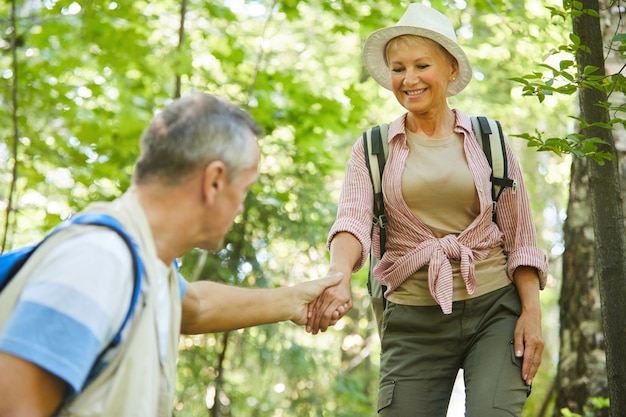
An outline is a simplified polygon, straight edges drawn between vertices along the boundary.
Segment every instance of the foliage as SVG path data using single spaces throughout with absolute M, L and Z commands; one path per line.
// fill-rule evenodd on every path
M 608 398 L 600 397 L 593 397 L 589 399 L 590 405 L 584 407 L 583 414 L 579 414 L 572 412 L 568 409 L 564 409 L 560 410 L 563 417 L 593 417 L 596 415 L 595 412 L 596 411 L 610 408 L 610 401 Z
M 127 189 L 138 149 L 137 140 L 154 113 L 175 96 L 178 79 L 181 92 L 200 90 L 222 95 L 248 109 L 266 131 L 260 142 L 263 154 L 260 179 L 252 190 L 222 250 L 215 253 L 193 251 L 181 260 L 182 273 L 191 280 L 208 279 L 243 286 L 274 287 L 325 275 L 326 262 L 325 236 L 334 218 L 345 162 L 360 132 L 375 123 L 394 118 L 401 112 L 390 93 L 382 90 L 362 69 L 360 53 L 362 41 L 372 30 L 395 23 L 408 2 L 295 0 L 220 1 L 186 0 L 184 36 L 180 37 L 181 1 L 44 0 L 0 3 L 0 201 L 7 249 L 36 239 L 53 225 L 95 200 L 113 199 Z M 224 333 L 181 338 L 175 415 L 217 415 L 350 416 L 367 415 L 375 406 L 379 341 L 369 312 L 364 269 L 353 277 L 354 309 L 337 327 L 322 335 L 312 336 L 288 323 Z M 447 11 L 459 29 L 459 39 L 470 56 L 476 76 L 464 94 L 450 99 L 454 107 L 500 119 L 507 132 L 527 132 L 539 127 L 563 131 L 573 124 L 543 106 L 521 103 L 517 87 L 509 82 L 526 63 L 527 56 L 537 56 L 546 39 L 562 40 L 564 29 L 550 25 L 542 15 L 522 0 L 495 0 L 464 3 L 438 0 L 431 5 Z M 513 143 L 527 170 L 526 180 L 546 251 L 559 257 L 558 223 L 564 198 L 558 159 L 529 152 Z M 568 109 L 572 104 L 545 93 L 543 104 L 552 103 L 554 109 Z M 15 179 L 15 196 L 10 200 L 8 186 Z M 548 363 L 542 368 L 547 382 L 552 371 Z M 533 390 L 541 393 L 542 379 L 537 378 Z M 10 19 L 12 5 L 16 5 L 15 24 Z M 542 399 L 533 395 L 527 407 Z
M 2 159 L 3 169 L 10 163 L 18 164 L 17 195 L 13 207 L 6 207 L 18 214 L 14 227 L 21 232 L 15 244 L 25 243 L 19 237 L 31 240 L 42 226 L 48 228 L 94 199 L 112 199 L 128 186 L 128 173 L 137 153 L 137 138 L 152 115 L 154 106 L 159 105 L 166 96 L 157 83 L 156 60 L 151 57 L 147 31 L 137 25 L 146 15 L 136 6 L 113 8 L 107 2 L 91 2 L 85 9 L 73 2 L 47 2 L 43 4 L 25 2 L 19 10 L 14 32 L 19 43 L 17 61 L 12 67 L 6 54 L 1 57 L 0 68 L 8 68 L 0 79 L 2 104 L 0 136 L 6 146 L 1 153 L 8 156 L 9 143 L 17 141 L 18 154 Z M 11 115 L 17 119 L 17 136 L 13 136 Z M 110 46 L 123 44 L 127 48 L 112 51 Z M 3 39 L 3 49 L 9 48 L 10 40 Z M 17 98 L 15 105 L 10 99 L 12 92 Z M 8 21 L 3 18 L 3 27 L 8 28 Z M 10 32 L 4 29 L 3 37 Z M 145 58 L 137 61 L 137 55 Z
M 545 71 L 535 71 L 521 77 L 514 77 L 510 79 L 523 85 L 523 94 L 527 96 L 536 96 L 541 103 L 548 96 L 555 94 L 572 95 L 576 93 L 581 89 L 595 89 L 605 92 L 610 100 L 612 92 L 626 92 L 626 78 L 622 73 L 626 67 L 625 65 L 618 74 L 604 75 L 603 69 L 593 66 L 587 66 L 581 69 L 576 62 L 570 58 L 563 58 L 558 62 L 558 66 L 554 66 L 543 63 L 538 64 Z M 577 156 L 589 157 L 598 163 L 603 164 L 605 160 L 614 160 L 613 155 L 598 148 L 600 144 L 607 143 L 598 137 L 587 137 L 578 132 L 570 133 L 564 137 L 548 137 L 541 131 L 535 130 L 535 134 L 525 133 L 516 136 L 527 140 L 529 146 L 535 147 L 542 151 L 551 151 L 559 155 L 567 153 Z M 569 116 L 578 121 L 580 129 L 595 127 L 611 130 L 620 125 L 626 128 L 626 119 L 617 115 L 626 113 L 626 106 L 608 101 L 597 105 L 605 108 L 615 116 L 606 123 L 596 122 L 590 123 L 580 117 Z M 577 1 L 563 3 L 563 9 L 548 6 L 553 18 L 567 20 L 569 16 L 579 16 L 583 14 L 598 16 L 598 11 L 591 9 L 584 9 L 582 3 Z M 579 37 L 572 32 L 569 36 L 569 43 L 559 46 L 551 52 L 552 56 L 565 54 L 571 56 L 581 53 L 589 53 L 589 47 L 582 44 Z M 626 40 L 626 34 L 616 34 L 612 39 L 618 49 L 625 58 Z
M 554 65 L 542 65 L 546 70 L 515 79 L 524 85 L 525 94 L 537 96 L 540 102 L 556 93 L 568 95 L 578 93 L 581 117 L 577 117 L 579 134 L 570 134 L 560 138 L 543 139 L 543 135 L 537 131 L 535 136 L 526 134 L 524 138 L 541 150 L 550 150 L 558 154 L 565 152 L 593 159 L 596 163 L 585 164 L 585 175 L 572 180 L 572 190 L 587 191 L 589 202 L 587 208 L 593 215 L 586 225 L 594 228 L 595 244 L 594 253 L 597 278 L 599 293 L 604 329 L 606 360 L 606 371 L 599 369 L 591 375 L 581 375 L 580 371 L 585 368 L 568 362 L 568 358 L 562 358 L 558 374 L 570 372 L 586 381 L 598 376 L 600 381 L 607 376 L 612 399 L 617 400 L 610 414 L 621 415 L 620 401 L 624 396 L 619 384 L 613 377 L 624 373 L 615 369 L 616 364 L 623 364 L 621 352 L 612 350 L 621 344 L 623 336 L 619 331 L 620 324 L 609 319 L 622 316 L 615 308 L 624 302 L 613 299 L 613 294 L 618 295 L 623 289 L 623 281 L 611 279 L 623 275 L 624 265 L 623 253 L 624 241 L 622 197 L 620 191 L 615 135 L 624 125 L 624 105 L 614 105 L 625 90 L 623 73 L 625 66 L 620 64 L 614 74 L 604 75 L 608 57 L 613 57 L 619 51 L 617 62 L 623 62 L 624 52 L 623 35 L 617 35 L 619 24 L 614 26 L 613 37 L 608 45 L 604 45 L 598 17 L 601 6 L 597 1 L 564 1 L 562 9 L 551 8 L 553 17 L 567 21 L 570 17 L 574 32 L 569 37 L 569 43 L 554 50 L 561 54 Z M 572 379 L 564 376 L 556 383 L 561 386 L 558 390 L 557 403 L 577 404 L 585 401 L 586 397 L 581 398 L 573 391 L 568 394 L 565 387 Z M 619 2 L 611 1 L 611 6 L 616 5 L 615 9 L 607 8 L 603 21 L 610 21 L 609 10 L 617 12 L 616 17 L 621 22 L 622 9 Z M 585 352 L 573 352 L 578 361 L 584 361 Z M 585 381 L 585 387 L 598 392 L 599 387 Z M 566 257 L 576 256 L 577 248 L 572 247 Z M 577 160 L 573 166 L 582 167 Z M 563 298 L 571 295 L 562 292 Z M 606 195 L 616 196 L 607 200 Z M 577 61 L 572 61 L 572 54 Z

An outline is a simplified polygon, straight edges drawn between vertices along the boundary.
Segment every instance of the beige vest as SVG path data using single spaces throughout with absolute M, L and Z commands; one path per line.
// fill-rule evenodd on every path
M 158 272 L 156 249 L 146 217 L 136 197 L 130 190 L 120 198 L 111 203 L 98 203 L 90 206 L 84 211 L 106 213 L 116 218 L 136 241 L 145 269 L 144 279 L 142 283 L 142 294 L 130 322 L 130 331 L 110 364 L 82 391 L 70 402 L 62 407 L 58 416 L 89 417 L 103 416 L 110 417 L 162 417 L 171 416 L 175 389 L 176 361 L 180 330 L 181 308 L 176 270 L 171 266 L 169 275 L 171 322 L 170 335 L 165 363 L 160 362 L 157 321 L 158 309 L 166 307 L 157 305 L 157 285 L 151 285 L 151 277 L 155 277 Z M 67 228 L 53 236 L 36 251 L 0 295 L 0 328 L 4 326 L 35 264 L 58 243 L 84 231 L 86 226 Z

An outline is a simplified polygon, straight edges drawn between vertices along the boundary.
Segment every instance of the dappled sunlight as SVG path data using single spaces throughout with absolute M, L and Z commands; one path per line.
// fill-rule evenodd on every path
M 7 25 L 0 43 L 0 122 L 0 228 L 9 248 L 34 241 L 55 224 L 97 200 L 111 200 L 128 188 L 139 149 L 138 140 L 149 119 L 178 92 L 204 91 L 223 96 L 249 110 L 265 131 L 258 139 L 261 150 L 260 175 L 222 250 L 183 256 L 184 275 L 248 287 L 275 287 L 324 277 L 330 267 L 326 239 L 337 210 L 345 168 L 351 149 L 366 128 L 395 119 L 403 112 L 391 92 L 380 88 L 363 67 L 362 47 L 367 34 L 394 21 L 402 13 L 400 2 L 379 2 L 227 0 L 222 2 L 187 2 L 186 14 L 182 17 L 180 1 L 94 2 L 43 0 L 0 3 Z M 544 315 L 545 358 L 527 407 L 535 412 L 548 397 L 559 360 L 560 290 L 564 277 L 561 271 L 565 249 L 563 226 L 566 219 L 572 156 L 538 151 L 522 138 L 525 133 L 555 139 L 578 130 L 578 97 L 547 93 L 540 103 L 535 96 L 527 97 L 520 77 L 533 72 L 561 87 L 568 79 L 545 66 L 575 72 L 568 62 L 574 57 L 558 48 L 570 42 L 571 21 L 550 17 L 548 6 L 562 7 L 561 0 L 529 0 L 514 5 L 495 2 L 457 0 L 439 3 L 458 24 L 457 35 L 473 66 L 473 78 L 464 94 L 450 98 L 450 106 L 469 114 L 484 115 L 499 120 L 521 165 L 534 216 L 539 246 L 549 255 L 551 266 L 546 289 L 540 294 Z M 177 417 L 208 415 L 220 406 L 222 415 L 285 417 L 358 417 L 375 414 L 380 344 L 366 289 L 366 267 L 352 276 L 353 308 L 330 330 L 313 336 L 292 321 L 223 333 L 180 337 L 175 409 Z M 447 417 L 458 417 L 464 414 L 463 380 L 457 378 Z M 17 5 L 15 46 L 8 18 L 12 3 Z M 593 234 L 593 227 L 585 227 L 583 238 Z M 591 214 L 581 209 L 586 221 Z

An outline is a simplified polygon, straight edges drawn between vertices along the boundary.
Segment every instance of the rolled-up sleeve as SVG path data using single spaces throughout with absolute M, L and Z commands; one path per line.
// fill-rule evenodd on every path
M 536 231 L 528 196 L 527 191 L 524 185 L 522 170 L 518 161 L 511 149 L 508 141 L 505 137 L 508 166 L 508 176 L 518 182 L 516 188 L 505 188 L 498 202 L 496 222 L 504 234 L 504 250 L 508 259 L 508 274 L 513 279 L 513 273 L 517 267 L 524 266 L 535 267 L 538 272 L 541 289 L 545 288 L 548 272 L 548 262 L 546 254 L 537 247 Z
M 353 146 L 349 160 L 346 166 L 345 175 L 339 202 L 336 220 L 330 230 L 327 242 L 328 249 L 334 237 L 341 232 L 351 233 L 361 244 L 362 248 L 360 261 L 355 264 L 353 272 L 357 272 L 364 264 L 369 254 L 371 243 L 371 235 L 373 211 L 373 189 L 368 169 L 365 160 L 363 143 L 360 138 Z

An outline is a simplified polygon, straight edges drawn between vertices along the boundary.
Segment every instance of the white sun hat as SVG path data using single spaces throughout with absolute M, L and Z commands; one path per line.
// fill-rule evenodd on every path
M 459 71 L 457 78 L 449 83 L 447 95 L 452 96 L 457 94 L 468 85 L 472 77 L 472 70 L 468 58 L 458 43 L 454 29 L 448 18 L 438 11 L 422 4 L 412 3 L 396 25 L 375 31 L 366 39 L 363 49 L 363 58 L 364 64 L 374 79 L 386 89 L 391 90 L 390 70 L 386 62 L 385 49 L 390 40 L 402 35 L 415 35 L 433 40 L 447 50 L 458 61 Z

